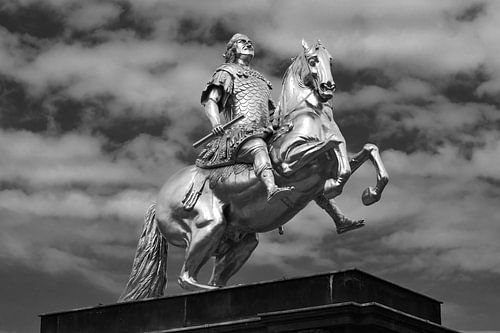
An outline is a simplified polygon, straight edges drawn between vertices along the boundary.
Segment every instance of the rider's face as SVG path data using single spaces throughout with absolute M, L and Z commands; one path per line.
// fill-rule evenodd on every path
M 254 55 L 254 50 L 253 43 L 247 36 L 246 38 L 242 38 L 235 42 L 235 49 L 237 56 L 243 55 L 253 57 Z

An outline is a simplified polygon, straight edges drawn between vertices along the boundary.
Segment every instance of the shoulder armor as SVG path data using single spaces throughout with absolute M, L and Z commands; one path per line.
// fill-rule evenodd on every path
M 228 64 L 223 64 L 218 67 L 215 71 L 216 73 L 220 71 L 224 71 L 230 74 L 233 78 L 239 74 L 240 71 L 241 73 L 241 69 L 238 65 L 231 63 L 226 63 Z
M 226 63 L 228 64 L 223 64 L 219 66 L 216 70 L 216 72 L 221 71 L 225 71 L 229 73 L 233 78 L 237 77 L 241 78 L 242 77 L 247 78 L 251 76 L 255 77 L 263 81 L 267 84 L 270 89 L 272 89 L 272 83 L 268 80 L 260 73 L 257 71 L 253 69 L 246 70 L 234 63 Z

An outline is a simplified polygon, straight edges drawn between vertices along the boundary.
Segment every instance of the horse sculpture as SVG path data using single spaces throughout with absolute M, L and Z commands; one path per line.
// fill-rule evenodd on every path
M 267 202 L 265 186 L 255 176 L 251 165 L 239 164 L 211 170 L 190 166 L 178 171 L 162 187 L 157 198 L 157 202 L 148 209 L 129 281 L 119 300 L 124 301 L 162 296 L 166 283 L 166 273 L 168 244 L 185 248 L 187 253 L 177 282 L 186 290 L 212 289 L 225 286 L 230 278 L 242 267 L 258 244 L 257 234 L 280 228 L 313 200 L 333 218 L 339 233 L 363 226 L 363 221 L 351 221 L 344 217 L 337 208 L 333 199 L 342 192 L 342 188 L 352 172 L 367 160 L 371 160 L 377 172 L 377 184 L 364 190 L 361 201 L 367 206 L 379 200 L 382 192 L 388 181 L 388 176 L 375 145 L 367 143 L 360 152 L 348 159 L 344 139 L 333 118 L 333 109 L 330 102 L 335 88 L 332 71 L 332 56 L 320 42 L 310 47 L 303 41 L 303 51 L 296 57 L 284 75 L 282 92 L 273 124 L 278 128 L 269 141 L 269 151 L 275 172 L 276 181 L 279 186 L 293 186 L 294 190 L 278 201 Z M 210 281 L 206 284 L 198 281 L 197 274 L 210 257 L 216 257 Z

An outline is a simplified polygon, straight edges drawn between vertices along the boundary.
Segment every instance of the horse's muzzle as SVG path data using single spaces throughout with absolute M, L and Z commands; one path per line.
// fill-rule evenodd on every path
M 325 83 L 321 83 L 320 86 L 321 91 L 326 93 L 331 92 L 331 93 L 335 92 L 336 88 L 336 84 L 330 81 L 329 81 Z

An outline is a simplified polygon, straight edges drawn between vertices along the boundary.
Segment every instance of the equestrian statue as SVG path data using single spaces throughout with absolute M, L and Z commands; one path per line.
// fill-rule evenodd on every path
M 261 73 L 250 67 L 254 54 L 254 43 L 248 36 L 238 33 L 231 38 L 224 53 L 225 63 L 218 67 L 201 95 L 201 103 L 213 129 L 202 141 L 206 143 L 195 164 L 182 169 L 170 177 L 159 192 L 156 203 L 148 208 L 128 284 L 118 301 L 128 301 L 162 296 L 167 282 L 167 253 L 169 244 L 184 248 L 187 253 L 177 282 L 186 290 L 214 289 L 227 285 L 228 281 L 244 264 L 258 245 L 258 234 L 276 229 L 283 233 L 282 226 L 289 221 L 311 201 L 315 201 L 332 219 L 339 234 L 365 226 L 363 220 L 352 220 L 343 215 L 333 199 L 341 193 L 350 175 L 369 159 L 377 172 L 377 184 L 364 189 L 361 200 L 366 206 L 377 202 L 388 181 L 388 176 L 375 144 L 366 144 L 360 152 L 348 158 L 345 140 L 334 120 L 332 98 L 336 87 L 332 72 L 333 58 L 320 41 L 310 47 L 303 39 L 301 52 L 294 59 L 284 75 L 281 95 L 276 107 L 271 98 L 272 85 Z M 212 275 L 207 284 L 199 281 L 197 276 L 201 268 L 211 257 L 215 258 Z

